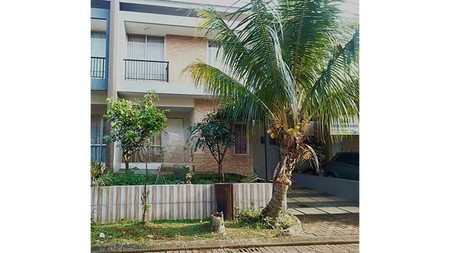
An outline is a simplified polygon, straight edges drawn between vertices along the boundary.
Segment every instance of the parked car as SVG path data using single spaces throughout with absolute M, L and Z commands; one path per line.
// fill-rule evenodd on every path
M 345 179 L 354 180 L 359 180 L 359 153 L 351 152 L 339 152 L 335 154 L 335 155 L 329 163 L 325 166 L 324 171 L 324 176 L 329 177 Z
M 317 169 L 313 164 L 312 160 L 309 160 L 305 161 L 301 159 L 300 160 L 296 165 L 295 168 L 295 172 L 302 174 L 320 176 L 318 175 L 323 175 L 323 168 L 322 164 L 324 164 L 326 159 L 326 156 L 322 154 L 318 153 L 317 155 L 318 157 L 319 163 L 319 167 L 318 171 Z

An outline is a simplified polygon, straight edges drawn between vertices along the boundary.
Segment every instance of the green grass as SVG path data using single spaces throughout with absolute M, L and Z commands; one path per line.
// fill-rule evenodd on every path
M 268 220 L 261 217 L 260 211 L 250 208 L 249 209 L 237 210 L 236 219 L 229 221 L 225 221 L 226 234 L 223 235 L 210 232 L 210 224 L 209 220 L 188 220 L 154 221 L 141 224 L 139 220 L 131 221 L 121 221 L 116 223 L 106 224 L 101 224 L 91 223 L 91 245 L 97 245 L 124 244 L 133 244 L 181 240 L 181 241 L 204 240 L 222 240 L 237 239 L 260 238 L 271 238 L 276 236 L 281 230 L 286 228 L 295 224 L 297 220 L 294 216 L 287 213 L 282 213 L 279 218 L 275 221 Z M 272 229 L 268 228 L 268 223 L 272 224 L 277 223 L 278 225 L 276 229 Z M 105 238 L 100 238 L 100 233 L 104 234 Z
M 227 233 L 223 235 L 211 233 L 209 221 L 199 220 L 184 220 L 147 222 L 146 224 L 141 224 L 139 220 L 134 221 L 125 221 L 109 224 L 97 224 L 93 223 L 91 226 L 91 245 L 98 245 L 124 244 L 129 243 L 145 243 L 182 240 L 190 241 L 195 240 L 226 240 L 233 239 L 258 238 L 269 238 L 274 237 L 279 233 L 280 229 L 268 229 L 263 226 L 255 224 L 248 224 L 237 221 L 226 221 L 225 225 Z M 100 238 L 100 233 L 104 234 L 105 238 Z

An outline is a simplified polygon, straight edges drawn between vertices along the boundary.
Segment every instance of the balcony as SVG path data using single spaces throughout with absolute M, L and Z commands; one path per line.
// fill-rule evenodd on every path
M 91 57 L 91 78 L 96 79 L 105 79 L 106 75 L 106 70 L 105 66 L 106 58 L 104 57 Z
M 128 59 L 124 59 L 125 65 L 125 80 L 148 80 L 164 82 L 169 82 L 169 62 L 165 61 L 145 60 Z
M 91 66 L 90 70 L 91 82 L 91 90 L 102 91 L 106 91 L 108 88 L 107 81 L 107 70 L 106 72 L 107 65 L 107 61 L 105 57 L 93 57 L 92 55 L 91 60 Z

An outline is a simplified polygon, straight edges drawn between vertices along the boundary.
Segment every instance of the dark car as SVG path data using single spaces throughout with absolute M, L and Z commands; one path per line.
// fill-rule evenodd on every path
M 335 155 L 332 159 L 325 167 L 324 172 L 324 176 L 329 177 L 345 179 L 354 180 L 359 180 L 359 153 L 351 152 L 340 152 Z

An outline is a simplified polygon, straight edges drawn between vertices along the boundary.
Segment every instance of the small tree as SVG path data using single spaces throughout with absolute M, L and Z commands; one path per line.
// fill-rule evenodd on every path
M 234 137 L 231 132 L 226 123 L 218 119 L 217 118 L 215 112 L 207 115 L 201 122 L 197 123 L 193 126 L 192 132 L 190 138 L 191 141 L 194 145 L 194 150 L 205 147 L 209 149 L 210 152 L 218 164 L 218 172 L 222 183 L 224 180 L 224 175 L 222 165 L 223 160 L 225 156 L 227 150 L 234 145 Z
M 137 151 L 144 147 L 149 138 L 155 134 L 162 132 L 166 125 L 167 119 L 164 112 L 155 107 L 152 101 L 157 98 L 153 91 L 144 96 L 144 99 L 140 101 L 138 100 L 133 101 L 122 99 L 118 99 L 115 101 L 111 98 L 107 99 L 108 105 L 108 109 L 104 117 L 111 122 L 111 131 L 110 135 L 105 136 L 105 140 L 117 142 L 119 147 L 122 149 L 122 158 L 125 163 L 126 169 L 128 172 L 130 157 Z

